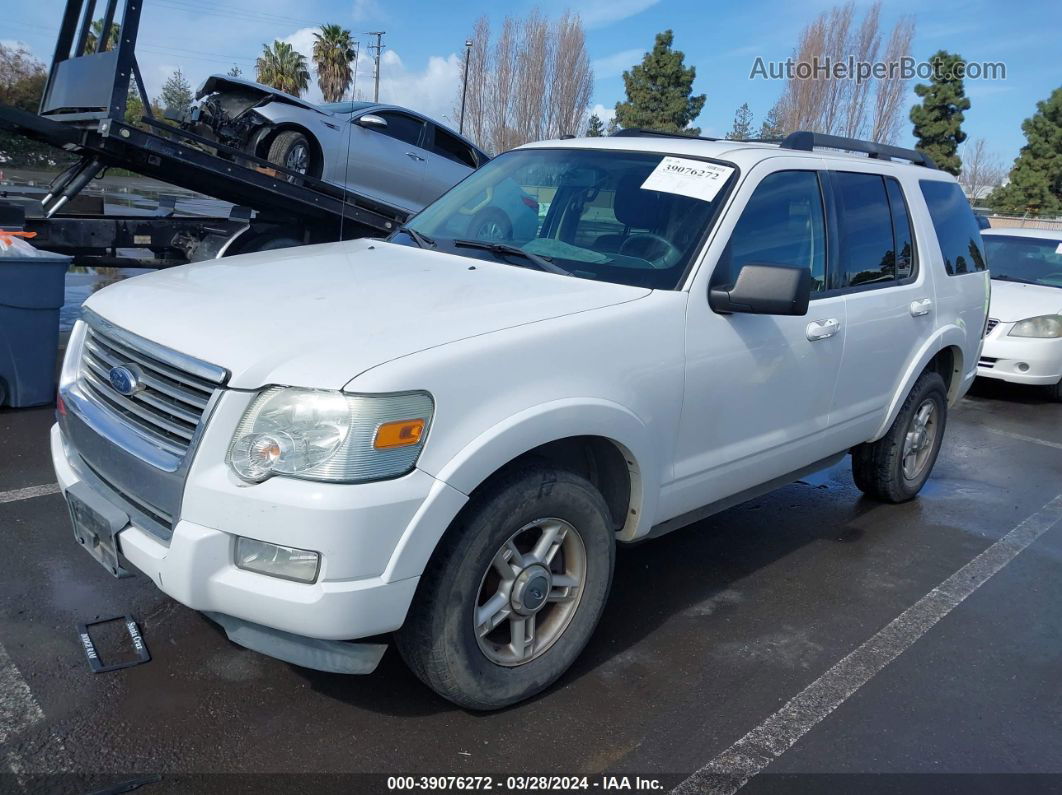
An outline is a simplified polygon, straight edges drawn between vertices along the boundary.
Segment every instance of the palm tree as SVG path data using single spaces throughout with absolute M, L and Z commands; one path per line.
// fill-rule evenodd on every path
M 321 26 L 320 32 L 313 33 L 316 40 L 313 46 L 313 60 L 318 76 L 318 80 L 325 102 L 340 102 L 351 84 L 352 74 L 350 64 L 356 57 L 356 52 L 350 31 L 337 24 L 326 24 Z
M 86 53 L 91 53 L 95 51 L 98 42 L 103 30 L 103 18 L 93 20 L 90 30 L 86 37 Z M 113 50 L 117 44 L 120 33 L 120 26 L 116 23 L 112 22 L 109 35 L 107 39 L 104 43 L 103 51 Z
M 272 46 L 263 44 L 263 51 L 256 61 L 257 81 L 297 97 L 308 88 L 310 76 L 307 66 L 306 58 L 288 43 L 275 40 Z

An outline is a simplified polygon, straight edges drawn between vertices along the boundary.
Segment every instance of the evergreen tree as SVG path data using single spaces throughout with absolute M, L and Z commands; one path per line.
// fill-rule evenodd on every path
M 227 73 L 228 76 L 233 77 L 239 77 L 242 75 L 242 71 L 237 64 L 233 64 Z
M 785 134 L 778 119 L 778 111 L 777 105 L 772 107 L 764 118 L 759 131 L 759 138 L 762 140 L 775 140 L 783 138 Z
M 1028 143 L 1022 147 L 1011 171 L 1009 183 L 996 189 L 987 199 L 989 206 L 1000 212 L 1019 214 L 1031 213 L 1062 214 L 1062 87 L 1054 90 L 1048 99 L 1038 102 L 1036 113 L 1021 124 Z
M 165 108 L 180 111 L 184 110 L 193 102 L 193 94 L 191 86 L 185 78 L 181 69 L 177 68 L 163 84 L 161 95 L 161 103 Z
M 614 116 L 609 122 L 606 129 L 606 135 L 611 136 L 613 135 L 621 129 L 619 124 L 617 120 Z
M 604 125 L 597 114 L 592 114 L 589 119 L 586 134 L 587 137 L 602 137 L 605 133 Z
M 700 129 L 688 126 L 699 114 L 707 100 L 705 95 L 692 96 L 692 87 L 696 72 L 695 67 L 684 68 L 684 53 L 672 49 L 673 35 L 671 29 L 657 34 L 653 50 L 645 55 L 642 62 L 623 74 L 628 101 L 616 104 L 616 122 L 624 128 L 644 128 L 673 133 L 700 134 Z
M 743 103 L 736 111 L 732 128 L 726 135 L 726 138 L 730 140 L 747 140 L 753 137 L 752 126 L 753 115 L 747 103 Z
M 940 50 L 929 59 L 933 69 L 929 84 L 919 84 L 915 86 L 915 93 L 922 98 L 922 103 L 911 108 L 910 119 L 914 125 L 913 133 L 918 142 L 914 148 L 929 155 L 940 168 L 958 176 L 961 170 L 961 160 L 957 153 L 957 148 L 967 137 L 961 128 L 965 110 L 970 109 L 970 100 L 965 96 L 963 79 L 958 73 L 963 62 L 961 56 Z

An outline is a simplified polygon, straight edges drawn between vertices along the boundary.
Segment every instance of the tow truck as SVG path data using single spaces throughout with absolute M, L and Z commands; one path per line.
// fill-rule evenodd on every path
M 73 256 L 73 265 L 159 268 L 260 250 L 388 234 L 407 219 L 410 213 L 198 135 L 156 117 L 147 94 L 135 53 L 143 0 L 105 0 L 102 31 L 118 22 L 118 38 L 90 35 L 97 0 L 67 0 L 38 115 L 0 104 L 0 128 L 75 155 L 78 160 L 54 179 L 39 205 L 0 200 L 0 224 L 36 233 L 35 246 Z M 231 204 L 228 216 L 177 214 L 173 197 L 163 197 L 152 215 L 116 214 L 76 211 L 80 192 L 109 168 L 119 168 Z M 131 87 L 140 98 L 145 112 L 137 124 L 125 119 Z

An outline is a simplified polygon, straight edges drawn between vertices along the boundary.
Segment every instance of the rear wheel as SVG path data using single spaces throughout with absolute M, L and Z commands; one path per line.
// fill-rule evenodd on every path
M 947 403 L 947 390 L 942 378 L 937 372 L 926 372 L 918 379 L 886 435 L 876 442 L 860 445 L 852 450 L 853 476 L 857 487 L 870 497 L 892 503 L 904 502 L 915 497 L 929 477 L 938 455 L 946 423 Z
M 413 608 L 395 639 L 399 652 L 416 675 L 439 694 L 462 707 L 482 710 L 499 708 L 537 694 L 559 678 L 583 649 L 600 618 L 611 583 L 615 547 L 608 510 L 600 493 L 584 478 L 541 461 L 509 471 L 485 488 L 458 519 L 422 579 Z
M 303 133 L 293 130 L 289 130 L 280 133 L 275 137 L 270 146 L 267 159 L 271 162 L 303 175 L 313 175 L 313 154 L 309 140 Z M 295 182 L 297 178 L 287 175 L 282 175 L 290 182 Z
M 502 212 L 494 208 L 487 208 L 476 215 L 472 220 L 469 226 L 468 233 L 469 237 L 475 240 L 504 242 L 512 240 L 513 233 L 512 224 L 507 216 Z

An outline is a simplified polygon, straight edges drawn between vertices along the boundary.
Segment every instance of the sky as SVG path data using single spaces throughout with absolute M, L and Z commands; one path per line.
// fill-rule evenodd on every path
M 180 66 L 194 87 L 210 74 L 226 72 L 234 63 L 251 79 L 262 44 L 277 39 L 289 41 L 309 58 L 316 25 L 335 22 L 350 28 L 363 44 L 357 77 L 358 94 L 371 97 L 373 69 L 366 46 L 369 31 L 386 30 L 381 70 L 381 99 L 413 108 L 457 127 L 455 107 L 465 40 L 477 18 L 486 13 L 497 28 L 505 14 L 524 15 L 536 6 L 553 17 L 569 8 L 581 14 L 595 73 L 593 109 L 607 121 L 616 102 L 624 98 L 622 73 L 652 47 L 655 32 L 672 28 L 676 46 L 697 71 L 694 92 L 707 94 L 706 106 L 696 121 L 705 136 L 722 136 L 730 129 L 736 108 L 747 101 L 757 126 L 784 88 L 784 82 L 749 78 L 755 59 L 783 60 L 791 54 L 801 29 L 822 11 L 836 4 L 831 0 L 740 0 L 577 0 L 532 0 L 502 3 L 479 0 L 297 0 L 145 0 L 137 52 L 150 95 L 156 96 L 168 74 Z M 889 0 L 883 9 L 882 26 L 888 30 L 900 16 L 911 15 L 917 25 L 912 55 L 922 61 L 942 47 L 973 61 L 1000 61 L 1006 64 L 1006 80 L 966 81 L 972 105 L 963 126 L 971 139 L 986 138 L 989 150 L 1009 164 L 1025 141 L 1019 125 L 1062 81 L 1058 39 L 1062 28 L 1062 3 L 1052 0 L 1001 3 L 997 0 Z M 50 61 L 64 0 L 39 0 L 11 7 L 0 24 L 0 42 L 23 42 L 41 61 Z M 905 110 L 900 145 L 913 144 Z M 906 106 L 917 103 L 912 81 Z M 307 98 L 320 99 L 315 81 Z M 869 0 L 857 0 L 857 9 L 869 6 Z

